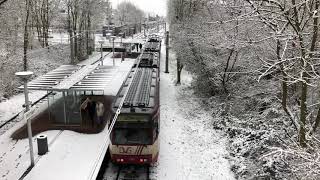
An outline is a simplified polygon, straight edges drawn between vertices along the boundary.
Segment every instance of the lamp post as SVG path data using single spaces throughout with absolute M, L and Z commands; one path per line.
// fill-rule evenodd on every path
M 168 67 L 169 65 L 168 66 L 169 62 L 169 31 L 166 31 L 166 43 L 165 41 L 166 45 L 166 60 L 165 69 L 165 73 L 169 73 Z
M 15 75 L 21 79 L 24 83 L 24 89 L 25 101 L 26 113 L 30 110 L 30 106 L 29 102 L 28 91 L 27 82 L 29 79 L 33 74 L 33 72 L 28 71 L 24 71 L 22 72 L 16 72 Z M 33 168 L 34 164 L 34 158 L 33 149 L 32 136 L 31 119 L 32 118 L 27 118 L 27 123 L 28 137 L 29 141 L 30 155 L 31 165 Z
M 101 50 L 100 48 L 101 54 L 101 64 L 103 67 L 103 49 L 102 44 L 103 46 L 104 41 L 105 40 L 101 39 L 97 42 L 99 42 L 101 46 L 100 45 Z
M 112 48 L 113 54 L 113 66 L 115 66 L 115 62 L 114 55 L 115 50 L 114 45 L 114 41 L 116 37 L 114 36 L 110 36 L 110 37 L 112 40 L 113 44 Z

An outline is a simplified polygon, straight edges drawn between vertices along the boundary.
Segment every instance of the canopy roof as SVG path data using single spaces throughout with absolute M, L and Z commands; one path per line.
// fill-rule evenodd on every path
M 134 61 L 127 61 L 122 63 L 118 66 L 99 66 L 98 64 L 94 65 L 63 65 L 56 69 L 44 75 L 33 80 L 27 84 L 29 90 L 61 91 L 103 91 L 103 95 L 116 95 L 126 77 L 131 70 Z M 24 89 L 21 85 L 20 89 Z

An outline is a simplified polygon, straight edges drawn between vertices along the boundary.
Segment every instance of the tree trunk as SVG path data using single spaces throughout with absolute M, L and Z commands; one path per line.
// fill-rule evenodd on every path
M 76 62 L 78 58 L 79 53 L 78 52 L 78 39 L 77 35 L 76 28 L 73 28 L 73 43 L 74 57 L 74 62 Z
M 308 85 L 304 82 L 302 82 L 301 93 L 301 98 L 300 115 L 300 123 L 299 140 L 300 144 L 302 147 L 306 147 L 306 136 L 305 138 L 306 131 L 305 127 L 306 123 L 307 105 L 306 107 L 307 93 L 307 87 Z M 303 72 L 303 76 L 305 80 L 306 74 L 306 72 Z
M 70 63 L 73 64 L 75 63 L 74 47 L 73 34 L 71 24 L 71 18 L 70 5 L 68 5 L 68 31 L 70 40 L 69 44 L 70 42 Z
M 90 29 L 91 31 L 90 22 L 90 13 L 88 10 L 87 14 L 87 18 L 86 29 L 86 54 L 89 55 L 91 54 L 89 43 L 89 33 L 91 32 Z
M 227 74 L 229 70 L 229 66 L 231 58 L 234 52 L 234 48 L 233 50 L 232 48 L 227 59 L 227 64 L 226 62 L 225 68 L 223 74 L 222 81 L 222 85 L 225 93 L 229 92 L 228 91 L 226 86 L 227 80 L 228 75 Z
M 315 121 L 315 122 L 312 128 L 312 132 L 310 133 L 314 133 L 319 125 L 320 123 L 320 106 L 319 104 L 318 109 L 317 115 Z
M 177 85 L 181 84 L 181 74 L 183 66 L 181 63 L 181 62 L 180 58 L 177 58 L 177 80 L 176 84 L 179 84 Z
M 49 45 L 48 41 L 49 35 L 49 6 L 48 2 L 49 4 L 48 0 L 45 0 L 46 5 L 45 18 L 44 31 L 45 29 L 45 47 L 48 47 Z
M 88 28 L 90 31 L 88 34 L 89 35 L 88 39 L 89 37 L 89 51 L 88 55 L 91 55 L 93 51 L 94 47 L 93 49 L 94 44 L 94 40 L 92 38 L 93 35 L 91 34 L 95 34 L 91 32 L 91 26 L 92 26 L 91 23 L 91 12 L 89 12 L 88 17 Z
M 26 0 L 26 16 L 24 28 L 24 44 L 23 48 L 24 46 L 23 57 L 23 65 L 24 63 L 23 70 L 26 71 L 27 71 L 28 67 L 27 60 L 27 52 L 29 41 L 29 37 L 28 26 L 30 11 L 30 6 L 31 0 Z

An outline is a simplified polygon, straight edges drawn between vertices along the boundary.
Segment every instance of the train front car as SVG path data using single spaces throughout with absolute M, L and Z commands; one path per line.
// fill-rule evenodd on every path
M 154 35 L 149 35 L 148 39 L 145 45 L 145 51 L 148 52 L 155 52 L 159 54 L 160 57 L 161 45 L 162 40 L 161 40 L 160 36 L 153 34 Z
M 159 77 L 158 68 L 152 63 L 147 63 L 151 66 L 145 66 L 145 61 L 142 62 L 132 70 L 136 69 L 136 74 L 133 78 L 133 71 L 129 75 L 118 94 L 113 108 L 114 112 L 116 111 L 128 88 L 129 89 L 119 116 L 116 122 L 110 137 L 111 143 L 109 149 L 112 161 L 119 164 L 151 164 L 157 161 L 159 150 L 159 123 L 160 118 L 159 99 Z M 131 87 L 128 86 L 132 80 Z

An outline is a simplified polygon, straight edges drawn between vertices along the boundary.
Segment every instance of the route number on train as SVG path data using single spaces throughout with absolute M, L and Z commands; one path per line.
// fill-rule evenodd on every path
M 132 152 L 132 147 L 119 147 L 119 152 L 122 153 L 126 153 L 131 154 Z

